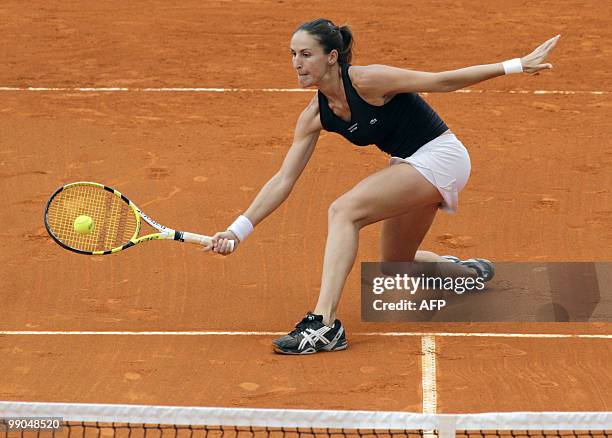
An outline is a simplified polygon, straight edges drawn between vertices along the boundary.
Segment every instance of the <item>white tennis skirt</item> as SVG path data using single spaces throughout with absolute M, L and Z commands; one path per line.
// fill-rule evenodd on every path
M 419 148 L 412 156 L 406 158 L 392 157 L 389 165 L 404 163 L 410 164 L 426 178 L 441 193 L 443 200 L 440 205 L 440 209 L 450 213 L 456 212 L 458 205 L 458 194 L 466 186 L 471 170 L 471 164 L 468 151 L 452 132 L 448 131 Z

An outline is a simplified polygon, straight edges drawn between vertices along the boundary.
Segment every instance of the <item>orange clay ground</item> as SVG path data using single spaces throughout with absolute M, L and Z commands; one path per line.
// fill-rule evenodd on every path
M 374 332 L 598 334 L 602 338 L 437 337 L 437 412 L 612 410 L 611 323 L 497 324 L 377 324 L 360 322 L 358 264 L 347 282 L 339 315 L 347 328 L 351 345 L 347 351 L 299 358 L 274 355 L 269 346 L 273 335 L 260 332 L 286 332 L 317 301 L 329 203 L 364 177 L 387 166 L 387 157 L 375 148 L 356 148 L 335 134 L 323 133 L 311 162 L 288 201 L 263 223 L 235 255 L 225 258 L 202 253 L 192 246 L 162 242 L 148 243 L 112 257 L 84 257 L 62 250 L 47 237 L 42 218 L 46 198 L 61 184 L 82 179 L 103 182 L 127 194 L 152 217 L 169 226 L 210 234 L 222 229 L 247 207 L 260 187 L 276 172 L 291 141 L 295 120 L 312 93 L 256 91 L 265 88 L 296 88 L 287 46 L 292 31 L 302 21 L 320 16 L 352 24 L 356 40 L 355 64 L 381 63 L 433 72 L 522 56 L 552 35 L 563 34 L 552 60 L 556 70 L 541 75 L 500 78 L 471 88 L 472 92 L 425 96 L 471 152 L 473 171 L 456 215 L 439 214 L 422 247 L 463 257 L 480 256 L 499 261 L 608 261 L 612 255 L 611 47 L 612 29 L 606 1 L 482 2 L 478 1 L 364 2 L 215 1 L 85 3 L 73 0 L 25 6 L 12 0 L 1 3 L 0 86 L 21 89 L 0 91 L 0 189 L 5 197 L 0 214 L 2 229 L 0 330 L 14 333 L 0 335 L 1 400 L 422 411 L 421 336 L 366 336 Z M 251 331 L 259 335 L 241 336 L 17 335 L 22 331 Z M 379 224 L 362 230 L 358 262 L 378 260 Z M 147 92 L 133 89 L 146 87 L 211 87 L 253 89 L 233 92 Z M 127 87 L 130 91 L 24 91 L 24 87 Z M 537 94 L 536 90 L 576 92 L 567 94 Z

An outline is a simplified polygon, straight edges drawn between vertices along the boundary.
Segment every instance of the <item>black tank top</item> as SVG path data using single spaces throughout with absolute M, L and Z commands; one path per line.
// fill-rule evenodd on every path
M 361 98 L 352 85 L 348 72 L 350 64 L 340 64 L 341 72 L 346 96 L 351 113 L 351 120 L 347 122 L 333 113 L 329 107 L 327 97 L 318 90 L 318 98 L 321 123 L 325 130 L 338 133 L 355 145 L 363 146 L 374 144 L 390 155 L 402 158 L 410 156 L 422 146 L 437 137 L 448 129 L 447 125 L 425 101 L 417 93 L 405 93 L 397 94 L 388 102 L 382 106 L 371 105 Z

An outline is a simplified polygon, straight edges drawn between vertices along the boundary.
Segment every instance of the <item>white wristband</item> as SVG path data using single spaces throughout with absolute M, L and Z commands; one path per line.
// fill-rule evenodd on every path
M 239 240 L 240 242 L 244 241 L 249 234 L 251 234 L 254 228 L 252 224 L 248 218 L 242 215 L 241 214 L 228 228 L 228 230 L 233 232 Z
M 515 59 L 508 60 L 503 62 L 502 64 L 506 75 L 511 74 L 518 73 L 522 73 L 523 71 L 521 60 L 520 58 L 513 58 Z

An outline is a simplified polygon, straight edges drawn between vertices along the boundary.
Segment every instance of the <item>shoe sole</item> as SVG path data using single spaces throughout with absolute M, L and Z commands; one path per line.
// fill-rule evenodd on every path
M 273 351 L 280 354 L 291 355 L 305 355 L 314 354 L 320 352 L 331 352 L 344 350 L 348 348 L 348 342 L 345 342 L 343 345 L 330 349 L 321 348 L 320 350 L 316 350 L 310 351 L 306 350 L 301 352 L 290 351 L 281 349 L 281 348 L 272 343 Z

